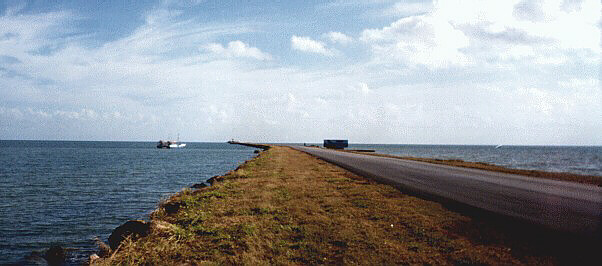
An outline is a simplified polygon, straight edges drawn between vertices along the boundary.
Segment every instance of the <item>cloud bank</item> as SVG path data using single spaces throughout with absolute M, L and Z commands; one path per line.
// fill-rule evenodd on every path
M 600 30 L 599 1 L 543 1 L 539 4 L 521 1 L 439 1 L 423 4 L 409 4 L 399 1 L 345 1 L 316 6 L 314 17 L 329 11 L 355 22 L 352 26 L 327 20 L 318 28 L 287 27 L 289 20 L 253 18 L 229 22 L 216 18 L 200 17 L 176 4 L 149 6 L 130 31 L 103 39 L 82 25 L 90 14 L 60 8 L 34 12 L 25 5 L 5 9 L 0 18 L 0 139 L 149 140 L 178 135 L 189 141 L 223 141 L 231 138 L 261 142 L 318 142 L 325 138 L 346 138 L 353 142 L 386 143 L 501 144 L 569 144 L 602 145 L 602 95 L 599 79 Z M 299 25 L 312 25 L 309 21 L 299 21 Z M 203 8 L 206 3 L 201 2 L 194 5 Z

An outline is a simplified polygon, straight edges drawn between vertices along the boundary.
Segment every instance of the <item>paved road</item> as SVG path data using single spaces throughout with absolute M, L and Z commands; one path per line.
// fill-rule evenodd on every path
M 298 146 L 292 147 L 313 155 L 363 176 L 371 177 L 383 182 L 395 185 L 403 189 L 444 200 L 464 204 L 500 214 L 525 220 L 559 230 L 598 237 L 602 237 L 602 188 L 594 186 L 551 180 L 531 178 L 516 175 L 413 161 L 341 152 L 323 149 Z

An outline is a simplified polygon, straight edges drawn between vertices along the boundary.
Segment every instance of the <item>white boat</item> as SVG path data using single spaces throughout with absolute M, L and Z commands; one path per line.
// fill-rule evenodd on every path
M 180 144 L 174 143 L 175 144 L 171 144 L 170 143 L 169 148 L 183 148 L 187 145 L 184 143 Z
M 179 134 L 178 136 L 178 140 L 176 141 L 170 140 L 164 141 L 166 140 L 160 140 L 157 145 L 157 148 L 165 149 L 178 148 L 183 148 L 187 145 L 184 143 L 179 143 Z

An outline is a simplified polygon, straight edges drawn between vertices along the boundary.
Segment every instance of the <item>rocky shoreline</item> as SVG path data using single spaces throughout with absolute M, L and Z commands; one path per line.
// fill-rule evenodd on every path
M 108 244 L 99 239 L 96 242 L 99 251 L 90 255 L 87 264 L 92 265 L 112 256 L 119 251 L 120 244 L 126 241 L 135 241 L 140 238 L 147 236 L 149 233 L 168 229 L 163 222 L 154 222 L 152 218 L 153 214 L 151 214 L 151 221 L 137 220 L 130 220 L 114 229 L 108 239 Z M 195 190 L 200 190 L 223 180 L 227 178 L 231 178 L 232 174 L 254 158 L 251 158 L 241 164 L 235 169 L 224 175 L 219 175 L 211 177 L 205 182 L 195 184 L 182 191 Z M 168 213 L 176 213 L 179 209 L 181 204 L 173 200 L 168 200 L 159 204 L 159 207 L 153 213 L 161 211 Z M 263 150 L 267 150 L 271 147 L 267 145 L 228 142 L 232 144 L 237 144 L 257 148 Z M 170 199 L 177 198 L 179 193 L 175 193 Z M 259 150 L 255 150 L 255 154 L 260 154 Z M 64 254 L 62 259 L 64 262 Z M 59 260 L 58 256 L 55 260 Z

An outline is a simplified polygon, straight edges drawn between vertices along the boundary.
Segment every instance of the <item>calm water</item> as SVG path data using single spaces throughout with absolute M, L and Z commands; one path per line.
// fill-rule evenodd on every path
M 53 243 L 75 249 L 70 252 L 68 264 L 80 264 L 96 249 L 93 239 L 98 236 L 105 241 L 114 228 L 131 219 L 147 219 L 150 212 L 156 208 L 159 200 L 182 189 L 233 169 L 242 162 L 252 157 L 253 148 L 221 143 L 189 143 L 185 149 L 161 150 L 155 148 L 155 143 L 147 142 L 74 142 L 52 141 L 0 141 L 0 228 L 0 265 L 17 262 L 28 263 L 22 260 L 33 251 L 43 251 Z
M 397 145 L 375 144 L 350 144 L 349 149 L 373 149 L 379 153 L 407 156 L 446 159 L 458 159 L 475 162 L 486 162 L 510 168 L 552 171 L 555 172 L 566 172 L 580 174 L 602 176 L 602 146 L 502 146 L 498 148 L 494 146 L 474 145 Z

